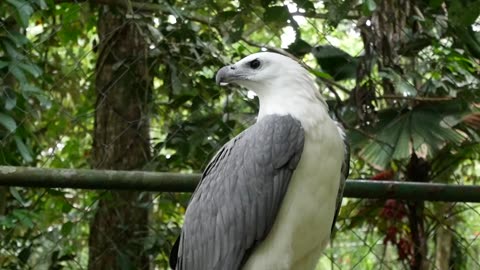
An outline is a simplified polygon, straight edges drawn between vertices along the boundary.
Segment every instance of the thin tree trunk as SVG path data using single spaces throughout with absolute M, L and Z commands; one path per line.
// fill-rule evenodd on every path
M 435 269 L 442 270 L 450 270 L 450 262 L 452 250 L 452 245 L 453 235 L 452 231 L 447 228 L 451 227 L 455 222 L 453 218 L 446 220 L 442 220 L 440 225 L 436 228 L 436 241 L 435 264 Z M 450 216 L 453 207 L 453 203 L 441 203 L 439 209 L 436 214 L 439 217 Z
M 409 213 L 408 217 L 409 219 L 409 223 L 413 245 L 413 260 L 411 261 L 410 270 L 424 270 L 428 269 L 427 250 L 427 239 L 425 234 L 424 215 L 425 205 L 424 207 L 424 202 L 413 202 L 408 204 Z
M 429 261 L 427 257 L 428 253 L 427 237 L 425 227 L 425 203 L 422 201 L 412 201 L 407 204 L 408 208 L 408 217 L 411 237 L 413 245 L 413 257 L 410 263 L 410 270 L 424 270 L 429 269 Z M 406 172 L 406 177 L 408 181 L 423 182 L 430 182 L 429 173 L 431 169 L 429 162 L 425 159 L 417 156 L 417 155 L 412 148 L 412 153 L 409 164 L 407 165 Z
M 6 211 L 7 203 L 8 187 L 0 186 L 0 216 L 1 216 L 5 215 Z
M 140 32 L 141 24 L 127 17 L 124 12 L 108 7 L 102 7 L 99 13 L 98 26 L 99 44 L 96 71 L 96 87 L 97 99 L 96 104 L 92 167 L 98 169 L 130 170 L 142 168 L 150 158 L 149 141 L 149 126 L 148 107 L 152 83 L 152 79 L 149 73 L 147 61 L 148 44 Z M 146 193 L 131 191 L 114 191 L 103 194 L 98 203 L 98 208 L 90 227 L 89 250 L 89 270 L 139 269 L 149 269 L 149 260 L 143 249 L 145 237 L 148 233 L 148 219 L 149 209 L 145 206 L 151 197 Z
M 436 250 L 435 269 L 442 270 L 449 270 L 450 268 L 451 247 L 452 247 L 452 232 L 444 227 L 445 226 L 440 225 L 436 231 Z

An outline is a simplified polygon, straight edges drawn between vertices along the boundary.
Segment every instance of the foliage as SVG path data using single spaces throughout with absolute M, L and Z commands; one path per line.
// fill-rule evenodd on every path
M 199 171 L 222 144 L 253 122 L 258 105 L 257 101 L 240 89 L 214 86 L 214 73 L 221 66 L 263 48 L 288 53 L 304 61 L 318 79 L 320 90 L 328 100 L 333 113 L 346 127 L 353 154 L 351 178 L 370 178 L 382 171 L 384 179 L 410 180 L 409 164 L 414 153 L 429 164 L 427 181 L 464 183 L 471 184 L 479 172 L 478 160 L 480 85 L 479 1 L 405 1 L 410 7 L 397 6 L 399 1 L 300 0 L 288 1 L 265 0 L 219 1 L 154 1 L 146 3 L 130 2 L 130 8 L 121 1 L 91 1 L 87 3 L 50 0 L 9 0 L 0 2 L 0 164 L 81 168 L 90 167 L 95 91 L 95 70 L 98 38 L 96 26 L 97 12 L 107 4 L 129 9 L 132 24 L 148 25 L 142 36 L 150 45 L 149 55 L 155 87 L 151 105 L 151 149 L 154 158 L 144 170 L 182 172 Z M 11 188 L 0 191 L 7 198 L 4 204 L 0 199 L 0 269 L 81 269 L 86 267 L 88 224 L 99 197 L 93 193 L 79 190 L 42 190 Z M 342 233 L 338 234 L 332 250 L 339 268 L 346 269 L 361 265 L 367 268 L 383 258 L 382 262 L 406 268 L 412 261 L 413 251 L 400 248 L 412 242 L 410 222 L 405 202 L 347 200 L 341 214 Z M 159 267 L 165 267 L 169 248 L 179 229 L 189 194 L 160 194 L 147 206 L 152 208 L 151 235 L 145 241 L 145 248 Z M 478 229 L 478 215 L 463 214 L 464 209 L 475 213 L 471 206 L 453 206 L 446 210 L 434 204 L 426 204 L 424 221 L 430 232 L 447 221 L 437 219 L 438 213 L 449 215 L 459 212 L 455 221 L 448 220 L 448 225 L 460 234 L 454 236 L 451 260 L 458 269 L 472 269 L 472 260 L 459 256 L 466 247 L 461 231 L 472 234 Z M 396 8 L 399 12 L 391 18 L 402 28 L 400 32 L 385 20 L 385 14 Z M 360 246 L 358 252 L 370 253 L 365 260 L 349 251 L 348 242 Z M 403 212 L 399 217 L 390 211 L 394 208 Z M 429 247 L 435 247 L 435 239 L 429 239 Z

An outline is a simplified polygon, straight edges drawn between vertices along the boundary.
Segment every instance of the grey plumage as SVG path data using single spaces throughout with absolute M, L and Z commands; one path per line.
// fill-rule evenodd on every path
M 273 224 L 293 173 L 300 159 L 304 144 L 304 132 L 299 121 L 290 116 L 268 115 L 227 143 L 216 155 L 207 167 L 186 211 L 185 221 L 177 248 L 178 254 L 174 247 L 171 256 L 171 265 L 178 270 L 218 270 L 222 269 L 235 270 L 240 268 L 257 243 L 266 237 Z

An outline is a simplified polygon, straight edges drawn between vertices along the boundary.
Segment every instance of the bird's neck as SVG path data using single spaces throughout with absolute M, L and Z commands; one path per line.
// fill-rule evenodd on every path
M 307 131 L 325 120 L 326 117 L 329 117 L 327 105 L 319 93 L 316 87 L 310 78 L 298 78 L 294 80 L 279 80 L 275 83 L 263 86 L 261 91 L 256 91 L 260 102 L 260 107 L 257 121 L 268 115 L 274 114 L 283 115 L 290 115 L 299 120 Z

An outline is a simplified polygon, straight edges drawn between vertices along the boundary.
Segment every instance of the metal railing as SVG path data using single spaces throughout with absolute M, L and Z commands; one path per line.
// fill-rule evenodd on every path
M 14 186 L 44 188 L 66 188 L 89 189 L 132 190 L 137 190 L 161 192 L 193 192 L 202 174 L 192 174 L 134 171 L 93 170 L 79 169 L 55 169 L 24 167 L 0 166 L 0 186 Z M 419 200 L 453 202 L 480 202 L 480 185 L 464 185 L 410 182 L 348 179 L 345 187 L 344 196 L 354 198 L 383 199 Z

